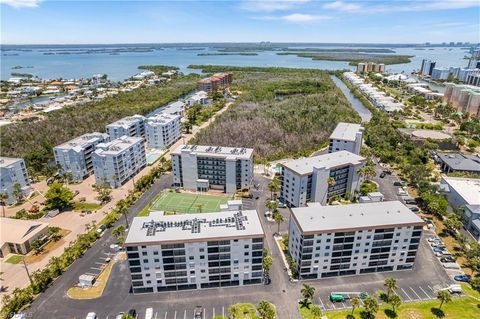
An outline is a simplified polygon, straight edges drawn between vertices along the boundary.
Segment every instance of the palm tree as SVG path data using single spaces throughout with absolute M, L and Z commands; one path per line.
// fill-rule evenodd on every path
M 316 319 L 321 317 L 322 316 L 322 312 L 321 308 L 317 305 L 313 305 L 311 309 L 311 313 L 313 317 L 313 319 Z
M 268 185 L 268 189 L 270 190 L 271 194 L 271 199 L 274 200 L 274 194 L 276 197 L 276 193 L 280 191 L 280 183 L 278 179 L 276 178 L 274 178 Z
M 315 293 L 315 289 L 314 287 L 307 284 L 303 284 L 303 286 L 301 290 L 301 293 L 304 299 L 304 303 L 307 304 L 308 304 L 311 299 L 313 299 L 313 297 Z
M 437 300 L 438 298 L 441 302 L 439 306 L 439 309 L 441 309 L 442 305 L 451 301 L 452 299 L 450 293 L 446 290 L 440 290 L 437 294 Z
M 12 195 L 18 200 L 16 201 L 20 201 L 23 197 L 22 187 L 20 183 L 19 184 L 18 182 L 13 185 Z
M 389 298 L 388 303 L 390 303 L 392 305 L 392 309 L 394 313 L 396 312 L 396 308 L 398 308 L 402 302 L 399 296 L 395 294 Z
M 390 278 L 386 278 L 384 282 L 384 285 L 387 289 L 387 301 L 390 297 L 390 294 L 394 292 L 395 290 L 399 288 L 397 284 L 396 279 L 392 277 L 388 277 Z
M 0 193 L 0 204 L 2 207 L 2 217 L 5 217 L 5 208 L 6 202 L 8 198 L 9 197 L 7 193 Z
M 285 221 L 285 219 L 281 213 L 277 211 L 274 211 L 273 216 L 273 218 L 277 224 L 277 234 L 280 234 L 280 224 Z
M 351 315 L 353 316 L 353 314 L 356 308 L 359 308 L 361 306 L 361 302 L 360 298 L 356 297 L 355 297 L 351 299 L 351 303 L 352 309 Z
M 269 212 L 276 210 L 278 207 L 278 206 L 277 202 L 270 200 L 268 200 L 265 204 L 266 207 L 268 208 Z
M 128 208 L 126 206 L 122 205 L 119 210 L 120 213 L 123 214 L 123 215 L 125 219 L 126 228 L 129 228 L 129 224 L 127 215 L 129 212 Z

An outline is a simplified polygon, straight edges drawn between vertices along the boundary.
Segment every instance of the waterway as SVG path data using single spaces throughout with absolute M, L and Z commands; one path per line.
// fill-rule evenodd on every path
M 350 103 L 351 103 L 352 107 L 355 109 L 362 119 L 362 122 L 369 122 L 372 117 L 372 113 L 367 109 L 359 99 L 354 96 L 346 85 L 339 78 L 334 75 L 331 75 L 331 78 L 333 81 L 342 92 Z
M 110 80 L 118 81 L 123 80 L 139 72 L 138 65 L 170 65 L 179 67 L 181 72 L 188 73 L 200 71 L 188 68 L 190 64 L 275 67 L 312 68 L 329 70 L 354 69 L 347 62 L 314 60 L 290 55 L 277 55 L 278 51 L 262 51 L 255 55 L 198 55 L 208 53 L 217 53 L 217 49 L 204 44 L 199 44 L 195 49 L 183 50 L 179 47 L 158 48 L 149 52 L 122 52 L 113 54 L 97 53 L 81 54 L 79 50 L 93 49 L 93 46 L 56 46 L 56 50 L 64 50 L 63 54 L 53 54 L 48 46 L 14 46 L 2 45 L 2 50 L 0 79 L 5 80 L 12 76 L 12 73 L 29 73 L 44 79 L 54 79 L 58 78 L 71 79 L 88 78 L 95 74 L 107 74 Z M 437 66 L 445 67 L 456 66 L 466 67 L 468 61 L 463 58 L 468 54 L 468 49 L 456 47 L 451 48 L 437 47 L 420 50 L 410 47 L 390 47 L 397 54 L 413 55 L 411 63 L 391 65 L 386 66 L 386 71 L 398 73 L 403 72 L 408 74 L 420 68 L 422 59 L 428 59 L 437 61 Z M 341 44 L 332 47 L 320 46 L 325 49 L 342 48 Z M 110 46 L 94 46 L 99 50 L 112 47 Z M 135 45 L 124 45 L 129 48 Z M 388 48 L 383 45 L 378 48 Z M 289 48 L 295 48 L 294 44 Z

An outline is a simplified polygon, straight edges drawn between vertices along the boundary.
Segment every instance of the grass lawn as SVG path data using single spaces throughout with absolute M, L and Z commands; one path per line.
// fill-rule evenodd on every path
M 442 306 L 441 310 L 438 309 L 440 302 L 437 300 L 403 303 L 397 310 L 397 318 L 402 319 L 425 319 L 430 318 L 461 319 L 469 319 L 480 318 L 480 294 L 472 289 L 471 289 L 469 285 L 462 285 L 462 287 L 467 296 L 457 298 L 453 298 L 451 302 Z M 326 314 L 329 319 L 345 319 L 351 312 L 351 310 L 341 311 L 327 312 Z M 384 311 L 392 308 L 388 305 L 382 305 L 375 318 L 378 319 L 386 319 L 390 318 Z M 354 311 L 354 318 L 361 318 L 361 308 Z
M 220 204 L 226 204 L 230 197 L 187 193 L 164 192 L 159 198 L 154 200 L 150 207 L 141 211 L 139 216 L 148 216 L 149 212 L 153 210 L 156 211 L 160 211 L 182 213 L 197 213 L 216 212 L 220 210 Z M 201 205 L 201 208 L 198 206 Z
M 6 260 L 4 261 L 7 263 L 13 264 L 17 264 L 21 262 L 22 262 L 22 261 L 24 257 L 25 256 L 19 255 L 14 255 L 10 257 Z
M 81 202 L 75 202 L 74 205 L 74 210 L 78 211 L 87 210 L 88 210 L 92 211 L 100 209 L 103 205 L 97 203 Z

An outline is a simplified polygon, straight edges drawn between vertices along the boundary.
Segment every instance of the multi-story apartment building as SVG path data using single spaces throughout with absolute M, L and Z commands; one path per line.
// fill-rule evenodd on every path
M 148 147 L 152 148 L 163 149 L 167 148 L 173 144 L 181 138 L 181 117 L 178 115 L 173 115 L 162 113 L 155 116 L 149 118 L 145 122 L 145 134 L 146 140 Z
M 211 189 L 221 190 L 227 193 L 233 193 L 241 189 L 249 188 L 252 183 L 253 177 L 253 149 L 243 148 L 222 147 L 193 145 L 182 145 L 171 154 L 174 178 L 174 185 L 190 190 L 203 191 L 207 191 Z
M 346 151 L 336 152 L 312 157 L 293 160 L 281 164 L 282 169 L 281 178 L 281 197 L 285 203 L 291 207 L 296 207 L 305 206 L 307 202 L 319 202 L 324 205 L 333 197 L 340 196 L 345 196 L 347 193 L 353 195 L 355 191 L 359 189 L 362 179 L 358 174 L 358 170 L 365 165 L 366 159 L 356 154 Z
M 144 141 L 142 137 L 130 137 L 124 136 L 110 142 L 98 144 L 96 149 L 92 156 L 95 178 L 97 184 L 107 183 L 114 188 L 121 186 L 146 166 L 146 159 Z
M 330 137 L 329 149 L 329 153 L 345 150 L 358 155 L 360 151 L 362 145 L 363 135 L 364 128 L 359 124 L 339 122 Z
M 437 67 L 432 70 L 431 78 L 434 80 L 447 80 L 450 74 L 450 70 L 449 68 L 445 68 Z
M 262 267 L 264 242 L 264 232 L 257 214 L 255 210 L 247 211 L 233 211 L 187 215 L 163 215 L 163 212 L 153 212 L 147 217 L 138 217 L 134 218 L 125 242 L 134 293 L 146 293 L 178 290 L 236 286 L 262 283 L 263 273 Z
M 465 83 L 469 85 L 476 86 L 480 86 L 480 70 L 477 70 L 477 71 L 470 73 L 466 76 L 466 78 Z
M 424 59 L 423 58 L 421 66 L 420 73 L 425 76 L 431 76 L 435 67 L 436 63 L 435 61 L 431 61 Z
M 207 78 L 197 81 L 197 89 L 200 91 L 204 91 L 208 93 L 212 93 L 218 90 L 223 90 L 229 87 L 233 80 L 233 73 L 217 73 Z
M 312 279 L 364 274 L 375 272 L 393 271 L 413 268 L 422 233 L 424 222 L 399 201 L 345 205 L 323 206 L 317 203 L 309 204 L 309 207 L 293 208 L 289 226 L 289 251 L 298 266 L 298 271 L 301 279 Z
M 459 111 L 465 113 L 469 113 L 470 116 L 480 118 L 480 88 L 474 86 L 468 85 L 462 85 L 451 83 L 447 83 L 443 99 L 445 102 L 449 102 L 455 108 Z
M 97 144 L 105 142 L 109 140 L 109 134 L 95 132 L 91 133 L 85 134 L 53 148 L 56 164 L 60 165 L 63 171 L 72 174 L 72 179 L 75 181 L 81 181 L 93 173 L 92 155 Z
M 27 196 L 30 190 L 30 185 L 28 173 L 25 164 L 24 160 L 20 158 L 14 158 L 0 157 L 0 180 L 1 182 L 0 193 L 7 195 L 9 197 L 4 201 L 8 204 L 16 203 L 17 199 L 15 193 L 16 184 L 19 184 L 23 196 Z
M 358 63 L 357 66 L 356 73 L 366 73 L 371 72 L 384 73 L 385 71 L 385 64 L 379 64 L 371 62 L 367 62 L 369 63 Z
M 123 118 L 106 126 L 106 130 L 109 136 L 110 136 L 110 140 L 114 140 L 123 136 L 136 137 L 145 137 L 145 117 L 140 115 L 134 115 L 127 117 Z

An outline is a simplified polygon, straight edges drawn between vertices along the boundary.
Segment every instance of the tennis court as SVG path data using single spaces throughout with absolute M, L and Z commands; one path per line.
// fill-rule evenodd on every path
M 168 212 L 191 213 L 195 213 L 216 212 L 220 211 L 220 204 L 226 204 L 229 199 L 228 197 L 220 196 L 205 195 L 201 194 L 183 193 L 166 192 L 151 205 L 151 210 L 158 210 Z

